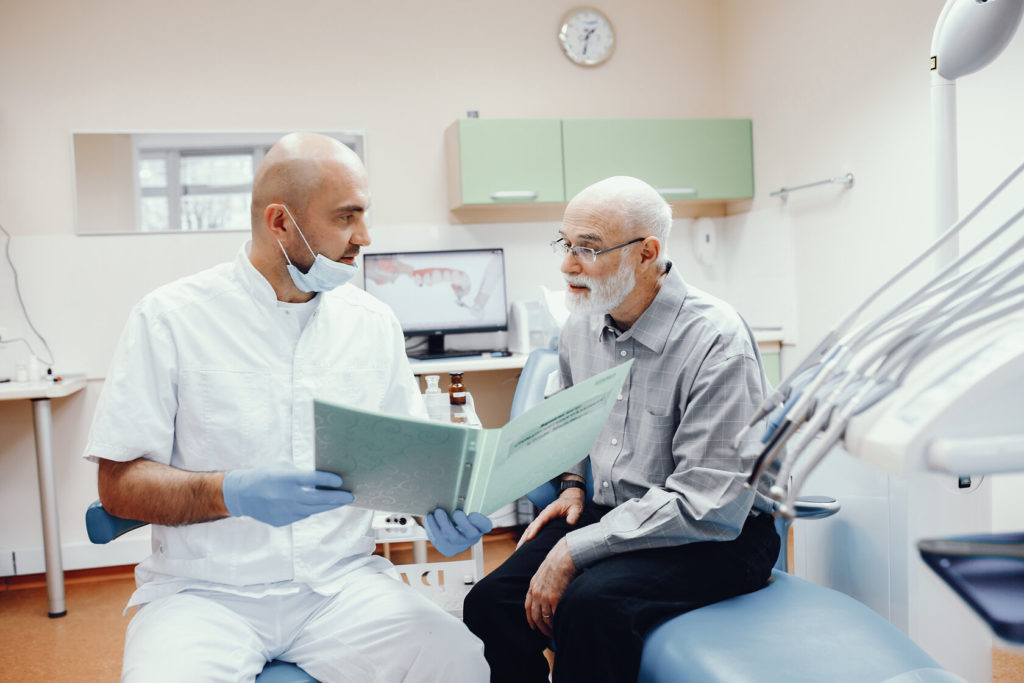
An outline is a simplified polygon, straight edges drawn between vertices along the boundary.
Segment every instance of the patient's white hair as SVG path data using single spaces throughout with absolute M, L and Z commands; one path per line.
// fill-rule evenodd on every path
M 603 210 L 618 213 L 628 237 L 656 237 L 661 245 L 658 261 L 658 266 L 664 266 L 668 262 L 667 243 L 672 224 L 672 209 L 665 199 L 652 187 L 644 181 L 628 176 L 614 176 L 598 182 L 580 192 L 573 201 L 581 200 L 592 202 Z

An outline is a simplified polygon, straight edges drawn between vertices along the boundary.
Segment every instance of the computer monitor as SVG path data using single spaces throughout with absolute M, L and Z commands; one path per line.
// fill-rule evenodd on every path
M 427 348 L 408 352 L 411 357 L 430 358 L 470 354 L 470 351 L 446 350 L 444 340 L 447 334 L 505 331 L 508 325 L 504 258 L 502 248 L 418 252 L 366 253 L 363 257 L 364 282 L 366 291 L 390 306 L 397 316 L 406 335 L 427 335 Z

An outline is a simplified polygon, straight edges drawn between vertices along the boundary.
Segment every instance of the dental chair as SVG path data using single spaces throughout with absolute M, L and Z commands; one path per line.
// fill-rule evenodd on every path
M 127 532 L 146 525 L 145 522 L 121 518 L 108 514 L 98 499 L 88 507 L 86 513 L 86 525 L 90 541 L 95 544 L 106 544 Z M 317 683 L 315 679 L 293 663 L 276 660 L 269 661 L 255 679 L 256 683 Z
M 646 636 L 637 683 L 707 683 L 714 680 L 732 683 L 783 681 L 790 683 L 868 683 L 963 683 L 962 679 L 945 670 L 892 624 L 862 603 L 844 594 L 787 574 L 787 545 L 790 521 L 777 516 L 775 524 L 781 540 L 781 551 L 767 587 L 671 618 L 654 629 Z M 558 368 L 557 350 L 539 349 L 530 353 L 518 382 L 510 413 L 513 418 L 544 398 L 548 375 Z M 832 498 L 811 496 L 798 499 L 797 518 L 806 519 L 824 518 L 836 513 L 840 505 Z M 558 495 L 555 485 L 549 481 L 526 495 L 541 510 Z M 592 475 L 587 465 L 587 496 L 593 496 Z

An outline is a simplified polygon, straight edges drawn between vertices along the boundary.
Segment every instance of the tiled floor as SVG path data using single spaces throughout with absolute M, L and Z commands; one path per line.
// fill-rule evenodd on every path
M 121 615 L 121 610 L 134 589 L 134 580 L 130 567 L 69 573 L 65 578 L 68 612 L 64 618 L 50 619 L 46 614 L 46 590 L 42 576 L 6 579 L 0 585 L 0 680 L 24 683 L 113 682 L 118 680 L 125 628 L 130 617 Z M 994 683 L 1019 683 L 1024 681 L 1024 655 L 997 651 L 994 656 Z M 485 571 L 489 571 L 505 559 L 514 549 L 515 540 L 511 534 L 489 537 L 485 545 Z M 412 562 L 411 551 L 398 546 L 391 553 L 395 563 Z M 431 548 L 431 560 L 439 559 Z

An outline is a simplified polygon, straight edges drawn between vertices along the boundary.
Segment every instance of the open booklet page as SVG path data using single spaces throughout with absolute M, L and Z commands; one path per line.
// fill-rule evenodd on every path
M 314 402 L 317 469 L 337 473 L 344 480 L 343 488 L 354 493 L 356 507 L 424 515 L 436 508 L 490 514 L 584 459 L 604 424 L 629 371 L 632 360 L 582 382 L 538 404 L 500 429 L 479 429 L 365 411 L 318 400 Z
M 497 441 L 489 458 L 479 466 L 480 483 L 474 489 L 470 505 L 488 514 L 521 497 L 539 485 L 556 477 L 587 457 L 590 449 L 606 422 L 631 365 L 631 361 L 604 372 L 551 397 L 522 414 L 495 433 Z

